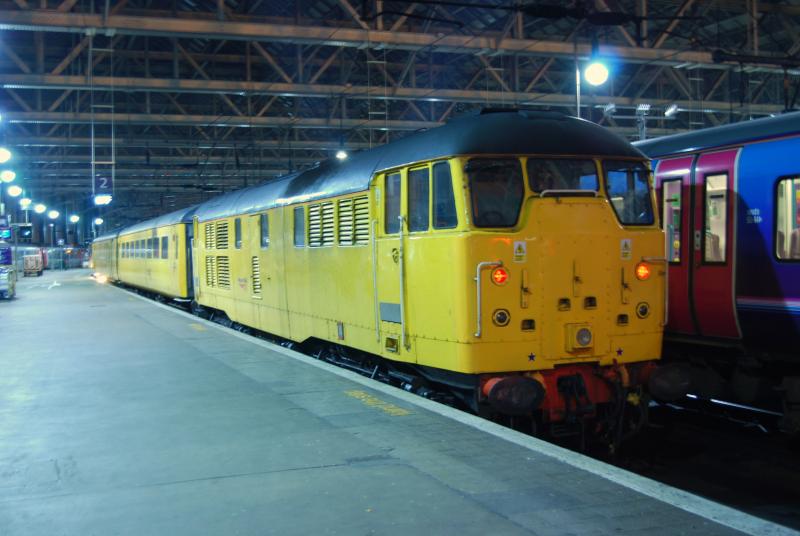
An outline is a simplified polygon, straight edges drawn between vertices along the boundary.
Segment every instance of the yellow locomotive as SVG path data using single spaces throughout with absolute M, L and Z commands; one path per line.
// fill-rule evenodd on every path
M 488 111 L 354 155 L 344 162 L 332 161 L 290 176 L 212 199 L 193 209 L 193 245 L 182 268 L 158 276 L 181 279 L 189 271 L 194 278 L 187 292 L 196 308 L 224 312 L 231 321 L 294 341 L 327 345 L 368 367 L 386 368 L 411 379 L 409 389 L 446 386 L 476 412 L 534 416 L 543 424 L 576 424 L 593 418 L 612 427 L 630 403 L 642 419 L 647 408 L 638 400 L 660 354 L 665 308 L 664 236 L 657 222 L 649 170 L 644 156 L 623 139 L 590 122 L 547 112 Z M 172 283 L 166 280 L 149 286 L 157 292 Z M 114 278 L 127 283 L 127 275 L 121 271 Z M 171 289 L 167 296 L 185 297 Z

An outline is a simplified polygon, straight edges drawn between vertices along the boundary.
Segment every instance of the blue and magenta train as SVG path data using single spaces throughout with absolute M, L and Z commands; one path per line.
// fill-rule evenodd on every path
M 667 256 L 669 260 L 669 310 L 665 354 L 692 362 L 692 390 L 701 398 L 722 398 L 748 404 L 782 404 L 783 426 L 789 432 L 800 432 L 800 113 L 794 113 L 660 138 L 635 144 L 652 159 L 662 221 L 667 235 Z

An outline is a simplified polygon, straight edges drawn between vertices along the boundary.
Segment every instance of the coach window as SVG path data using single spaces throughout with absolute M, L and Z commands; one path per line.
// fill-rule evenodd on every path
M 235 249 L 241 249 L 242 245 L 242 235 L 241 218 L 235 218 L 234 223 L 235 247 Z
M 777 187 L 776 234 L 775 239 L 776 257 L 781 260 L 800 260 L 800 177 L 781 179 Z
M 167 236 L 161 238 L 161 259 L 168 259 L 168 247 L 169 241 Z
M 385 219 L 385 233 L 390 234 L 399 232 L 400 228 L 400 224 L 399 219 L 401 207 L 401 177 L 400 173 L 394 173 L 387 176 L 385 180 L 386 185 L 385 190 L 386 193 L 385 198 L 384 215 Z
M 269 247 L 269 222 L 267 214 L 261 214 L 259 219 L 260 235 L 260 246 L 263 250 Z
M 430 188 L 429 167 L 413 169 L 408 172 L 408 213 L 409 217 L 408 222 L 410 232 L 423 231 L 427 231 L 429 227 L 430 197 Z
M 157 258 L 156 259 L 160 258 L 160 241 L 158 237 L 153 237 L 153 258 Z
M 709 263 L 726 263 L 727 210 L 727 188 L 728 178 L 727 174 L 718 174 L 716 175 L 706 175 L 705 180 L 705 191 L 704 262 Z
M 524 187 L 521 166 L 519 160 L 509 158 L 505 159 L 471 159 L 464 168 L 468 176 L 473 216 L 473 222 L 476 227 L 511 227 L 516 224 L 524 196 Z
M 138 257 L 140 258 L 144 258 L 145 254 L 144 240 L 139 240 L 138 239 L 139 251 Z
M 153 256 L 153 240 L 152 238 L 148 238 L 147 240 L 146 238 L 146 255 L 148 259 L 152 258 Z
M 433 226 L 437 229 L 444 229 L 455 228 L 457 225 L 457 215 L 455 205 L 454 194 L 449 162 L 439 162 L 433 165 Z
M 599 186 L 595 162 L 590 160 L 528 158 L 527 169 L 529 185 L 532 191 L 539 193 L 547 191 L 583 191 L 596 192 Z
M 663 205 L 663 226 L 666 234 L 668 257 L 670 263 L 679 263 L 681 259 L 681 232 L 682 210 L 682 179 L 673 179 L 662 182 Z
M 294 245 L 297 247 L 301 247 L 305 246 L 305 211 L 304 207 L 296 207 L 294 210 Z

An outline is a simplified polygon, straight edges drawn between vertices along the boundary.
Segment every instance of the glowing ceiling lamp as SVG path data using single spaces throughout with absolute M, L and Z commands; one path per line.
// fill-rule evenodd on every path
M 113 198 L 112 195 L 108 194 L 99 194 L 94 197 L 94 204 L 97 205 L 106 205 L 110 204 Z
M 9 187 L 8 187 L 7 191 L 10 196 L 13 197 L 17 197 L 22 194 L 22 188 L 17 185 L 13 185 Z
M 5 147 L 0 147 L 0 164 L 8 162 L 12 157 L 12 154 L 10 150 L 9 150 Z
M 47 208 L 44 204 L 39 203 L 34 206 L 34 212 L 38 214 L 41 214 L 45 212 Z
M 343 149 L 339 149 L 336 153 L 335 157 L 339 160 L 344 160 L 348 158 L 348 152 Z
M 56 219 L 59 217 L 60 213 L 59 211 L 55 210 L 50 210 L 48 213 L 48 217 L 51 219 Z
M 0 174 L 0 179 L 3 182 L 9 183 L 14 181 L 16 177 L 16 173 L 14 171 L 10 170 L 3 170 Z
M 69 221 L 74 224 L 74 223 L 78 223 L 80 221 L 80 217 L 77 215 L 72 215 L 69 217 Z
M 21 199 L 20 200 L 20 206 L 22 210 L 29 210 L 30 204 L 31 206 L 32 200 L 29 198 L 25 197 Z
M 103 224 L 104 222 L 104 220 L 102 218 L 98 217 L 94 219 L 94 225 L 99 226 Z

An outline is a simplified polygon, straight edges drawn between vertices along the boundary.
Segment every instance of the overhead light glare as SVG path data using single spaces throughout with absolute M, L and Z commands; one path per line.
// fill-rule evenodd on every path
M 45 212 L 47 208 L 44 204 L 39 203 L 34 206 L 34 210 L 36 214 L 41 214 Z
M 94 219 L 94 225 L 99 226 L 103 224 L 104 222 L 103 218 L 98 217 Z
M 0 179 L 4 182 L 9 183 L 14 181 L 16 177 L 16 173 L 14 171 L 10 170 L 3 170 L 0 174 Z
M 677 104 L 671 104 L 671 105 L 667 107 L 664 113 L 665 118 L 666 117 L 671 117 L 676 114 L 679 110 Z
M 22 194 L 22 188 L 17 185 L 13 185 L 9 187 L 8 187 L 7 191 L 10 196 L 13 197 L 17 197 Z
M 30 205 L 31 205 L 32 201 L 30 198 L 25 197 L 21 199 L 20 200 L 20 207 L 24 210 L 28 210 Z
M 604 84 L 609 79 L 609 71 L 605 64 L 598 60 L 593 60 L 586 68 L 584 71 L 584 78 L 590 85 L 597 86 Z
M 99 194 L 94 197 L 94 204 L 97 205 L 107 205 L 111 203 L 112 199 L 112 195 L 108 194 Z
M 48 213 L 48 217 L 51 219 L 56 219 L 58 218 L 60 214 L 59 211 L 55 210 L 50 210 Z
M 11 151 L 9 150 L 5 147 L 0 147 L 0 164 L 6 163 L 7 162 L 11 159 L 12 155 Z
M 348 158 L 348 154 L 346 150 L 341 149 L 337 151 L 335 157 L 339 160 L 344 160 Z
M 80 221 L 80 217 L 77 215 L 72 215 L 69 217 L 69 221 L 72 223 L 77 223 Z

